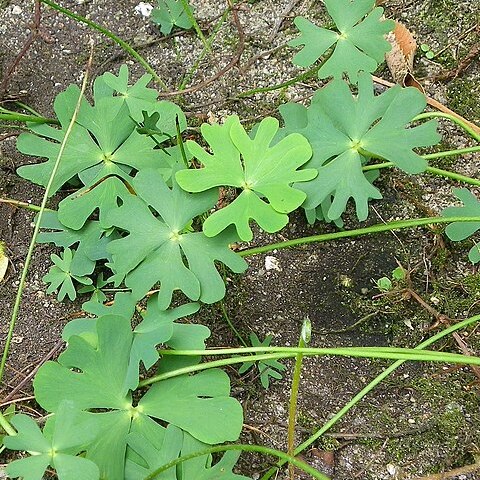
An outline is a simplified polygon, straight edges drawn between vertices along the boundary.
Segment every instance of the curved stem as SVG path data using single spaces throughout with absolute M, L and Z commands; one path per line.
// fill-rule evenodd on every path
M 112 32 L 96 23 L 61 6 L 50 0 L 39 0 L 43 3 L 77 21 L 83 23 L 105 35 L 120 46 L 121 48 L 138 61 L 153 78 L 156 83 L 164 90 L 168 90 L 168 88 L 164 81 L 160 78 L 151 65 L 134 49 L 126 42 Z
M 450 171 L 433 167 L 427 167 L 424 173 L 429 173 L 451 179 L 457 181 L 469 184 L 476 186 L 480 186 L 480 180 L 470 177 L 459 174 L 455 172 Z M 362 168 L 362 171 L 368 171 L 394 167 L 397 166 L 392 162 L 384 162 L 379 164 L 374 164 L 368 165 Z M 480 147 L 477 148 L 480 150 Z
M 0 410 L 0 426 L 8 435 L 12 436 L 18 434 Z
M 447 113 L 439 112 L 426 112 L 416 116 L 413 120 L 416 121 L 428 118 L 437 118 L 439 117 L 448 119 L 455 123 L 468 133 L 471 137 L 480 142 L 480 134 L 473 129 L 459 118 Z
M 336 232 L 305 237 L 248 249 L 237 252 L 240 255 L 244 257 L 269 252 L 273 250 L 293 247 L 310 243 L 319 243 L 344 238 L 354 237 L 383 232 L 402 229 L 422 226 L 432 224 L 439 224 L 457 222 L 480 222 L 480 217 L 426 217 L 422 218 L 394 221 L 357 229 Z
M 473 146 L 475 147 L 470 147 L 459 149 L 455 149 L 447 151 L 431 153 L 431 154 L 422 155 L 422 159 L 423 158 L 427 160 L 446 157 L 449 156 L 460 155 L 466 153 L 472 153 L 479 152 L 480 150 L 480 146 Z
M 44 117 L 40 117 L 33 115 L 22 114 L 13 112 L 11 113 L 0 113 L 0 120 L 4 120 L 14 122 L 23 122 L 27 123 L 28 122 L 44 124 L 43 123 L 51 124 L 60 125 L 60 122 L 56 119 Z
M 480 357 L 432 351 L 419 351 L 415 349 L 384 347 L 357 347 L 323 348 L 265 347 L 251 347 L 247 348 L 241 348 L 198 350 L 163 350 L 158 353 L 165 355 L 196 356 L 210 355 L 235 355 L 247 353 L 261 353 L 255 356 L 249 355 L 244 355 L 203 363 L 181 368 L 151 377 L 139 382 L 139 388 L 171 378 L 208 369 L 241 363 L 264 360 L 275 360 L 295 357 L 299 354 L 306 356 L 340 356 L 360 358 L 376 358 L 417 361 L 429 361 L 453 363 L 472 365 L 480 365 Z M 261 352 L 273 352 L 265 354 Z
M 188 0 L 181 0 L 182 5 L 185 12 L 185 13 L 193 26 L 194 29 L 204 46 L 205 49 L 209 52 L 211 52 L 211 47 L 208 43 L 196 20 L 194 15 L 188 2 Z
M 236 450 L 251 452 L 257 452 L 262 454 L 274 456 L 280 458 L 284 463 L 288 462 L 310 475 L 317 480 L 329 480 L 329 478 L 304 462 L 281 451 L 258 445 L 253 445 L 235 444 L 233 445 L 224 445 L 207 448 L 201 451 L 182 456 L 162 466 L 143 479 L 146 480 L 154 480 L 163 472 L 177 465 L 194 458 L 220 452 Z
M 343 407 L 314 434 L 295 449 L 296 456 L 307 448 L 334 425 L 350 410 L 381 382 L 403 364 L 404 360 L 398 360 L 391 365 L 374 379 L 359 392 Z M 480 315 L 476 315 L 468 318 L 443 330 L 415 347 L 416 350 L 421 350 L 429 346 L 448 335 L 454 332 L 464 328 L 480 320 Z M 281 461 L 274 467 L 269 470 L 262 476 L 260 480 L 267 480 L 273 476 L 279 468 L 287 462 Z
M 320 69 L 321 65 L 317 65 L 309 70 L 291 79 L 279 84 L 268 87 L 262 87 L 249 90 L 245 92 L 240 93 L 233 98 L 238 99 L 247 97 L 259 93 L 263 93 L 272 91 L 293 85 L 299 82 L 307 79 L 313 76 Z

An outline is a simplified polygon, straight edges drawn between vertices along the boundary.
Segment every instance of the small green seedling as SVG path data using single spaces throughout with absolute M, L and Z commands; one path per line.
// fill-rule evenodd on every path
M 244 362 L 240 368 L 238 373 L 242 374 L 246 372 L 256 365 L 260 374 L 260 380 L 262 385 L 265 389 L 269 389 L 270 378 L 281 379 L 283 378 L 282 372 L 287 368 L 282 364 L 276 360 L 262 360 L 264 361 L 252 362 Z M 251 333 L 249 337 L 252 346 L 255 347 L 270 346 L 272 335 L 268 335 L 261 343 L 256 333 Z
M 435 54 L 431 48 L 428 44 L 421 44 L 420 48 L 422 52 L 424 52 L 425 55 L 427 59 L 433 59 L 435 56 Z
M 378 279 L 375 283 L 377 288 L 382 292 L 387 292 L 393 290 L 394 282 L 399 282 L 405 279 L 406 274 L 404 269 L 399 266 L 393 270 L 391 274 L 391 279 L 385 276 Z

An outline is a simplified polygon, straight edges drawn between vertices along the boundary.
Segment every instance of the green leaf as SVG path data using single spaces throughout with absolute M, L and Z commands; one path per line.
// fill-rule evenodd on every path
M 125 181 L 115 176 L 110 176 L 101 180 L 93 186 L 80 189 L 60 202 L 58 209 L 58 220 L 65 226 L 74 230 L 78 230 L 82 228 L 91 215 L 98 209 L 99 213 L 99 223 L 103 228 L 105 225 L 104 218 L 111 209 L 118 207 L 118 200 L 123 200 L 131 194 Z
M 454 188 L 453 192 L 458 199 L 464 204 L 460 207 L 448 207 L 442 211 L 442 216 L 447 217 L 466 217 L 464 216 L 480 217 L 480 200 L 468 190 L 464 188 Z M 461 241 L 468 238 L 477 232 L 480 228 L 480 222 L 455 222 L 448 225 L 445 230 L 448 237 L 454 241 Z M 469 259 L 474 264 L 480 262 L 480 252 L 479 247 L 476 243 L 471 249 L 469 253 Z
M 178 480 L 252 480 L 248 477 L 235 474 L 232 471 L 240 455 L 239 451 L 227 451 L 215 465 L 212 465 L 212 456 L 208 455 L 196 457 L 181 464 L 179 468 Z M 185 433 L 184 440 L 180 456 L 185 456 L 202 450 L 209 446 Z
M 82 294 L 87 293 L 92 293 L 90 300 L 94 302 L 101 303 L 105 301 L 107 297 L 103 292 L 102 289 L 104 287 L 109 283 L 103 279 L 103 271 L 97 277 L 95 285 L 88 285 L 79 289 L 78 292 Z
M 177 458 L 204 450 L 208 445 L 197 440 L 190 435 L 171 425 L 163 431 L 163 435 L 147 436 L 143 434 L 135 433 L 130 434 L 128 439 L 129 445 L 143 460 L 143 464 L 127 460 L 126 480 L 141 480 L 161 467 Z M 183 462 L 175 469 L 174 467 L 158 475 L 158 480 L 250 480 L 242 475 L 234 474 L 232 470 L 241 452 L 228 451 L 215 465 L 212 465 L 212 455 L 199 456 Z
M 152 386 L 139 402 L 139 408 L 147 415 L 166 421 L 183 429 L 202 442 L 213 444 L 237 440 L 242 427 L 243 415 L 242 408 L 238 401 L 229 397 L 230 383 L 228 375 L 220 369 L 208 369 L 193 376 L 185 375 L 164 380 Z
M 319 78 L 326 78 L 331 76 L 340 79 L 345 72 L 352 83 L 356 83 L 359 71 L 374 72 L 380 63 L 384 60 L 384 56 L 391 48 L 390 43 L 383 37 L 394 28 L 395 24 L 392 20 L 382 20 L 383 8 L 374 8 L 376 0 L 325 0 L 325 5 L 336 25 L 337 31 L 328 30 L 317 26 L 303 17 L 296 17 L 295 23 L 301 33 L 300 37 L 290 41 L 289 46 L 304 46 L 304 48 L 294 56 L 293 63 L 300 66 L 307 67 L 313 64 L 335 44 L 334 50 L 330 57 L 324 62 L 318 72 Z
M 57 362 L 46 362 L 39 370 L 34 380 L 35 395 L 38 403 L 47 410 L 55 412 L 62 400 L 71 400 L 77 408 L 82 409 L 102 408 L 123 409 L 129 408 L 131 402 L 125 382 L 133 335 L 129 320 L 121 316 L 110 315 L 99 318 L 96 325 L 99 346 L 95 347 L 80 336 L 73 336 L 69 338 L 69 344 L 67 350 L 61 354 Z
M 74 257 L 71 264 L 71 270 L 74 274 L 79 276 L 88 275 L 93 272 L 97 260 L 106 259 L 111 258 L 106 250 L 106 245 L 112 240 L 119 237 L 117 233 L 110 233 L 103 229 L 98 221 L 89 221 L 84 227 L 79 230 L 73 230 L 66 227 L 59 221 L 57 212 L 51 211 L 45 211 L 42 217 L 41 227 L 42 229 L 37 238 L 37 243 L 53 243 L 57 246 L 65 248 L 70 247 L 77 244 Z
M 392 289 L 392 284 L 391 280 L 387 277 L 380 277 L 376 282 L 377 287 L 380 291 L 384 292 L 389 291 Z
M 146 415 L 166 420 L 178 426 L 188 425 L 188 431 L 203 441 L 219 441 L 236 440 L 233 435 L 240 432 L 242 424 L 242 410 L 240 404 L 229 396 L 229 378 L 223 371 L 211 370 L 206 374 L 178 377 L 156 383 L 134 408 L 132 401 L 130 368 L 134 360 L 138 369 L 138 361 L 149 363 L 153 358 L 153 340 L 147 341 L 145 331 L 150 330 L 153 335 L 167 338 L 171 333 L 177 336 L 178 345 L 182 345 L 183 339 L 178 340 L 178 334 L 186 331 L 170 329 L 174 319 L 196 310 L 197 306 L 187 305 L 168 312 L 161 312 L 161 318 L 156 317 L 160 313 L 154 306 L 153 313 L 157 321 L 157 329 L 153 327 L 154 318 L 148 319 L 136 333 L 131 331 L 129 318 L 109 314 L 92 321 L 96 331 L 90 331 L 74 333 L 68 337 L 68 348 L 60 356 L 58 362 L 47 362 L 41 366 L 34 380 L 35 395 L 39 404 L 49 412 L 58 412 L 63 400 L 70 400 L 75 409 L 96 411 L 88 416 L 99 435 L 85 447 L 86 457 L 97 463 L 102 478 L 124 478 L 124 465 L 127 437 L 130 431 L 142 432 L 144 426 L 149 423 Z M 193 344 L 204 343 L 198 337 Z M 197 326 L 203 331 L 206 327 Z M 197 419 L 191 423 L 191 417 Z
M 183 442 L 183 431 L 174 425 L 169 425 L 166 429 L 158 425 L 152 426 L 148 429 L 143 429 L 142 433 L 136 432 L 129 433 L 128 442 L 129 447 L 135 451 L 139 457 L 143 460 L 142 465 L 127 458 L 125 480 L 142 480 L 158 468 L 179 457 Z M 176 468 L 172 467 L 157 477 L 160 480 L 177 480 Z
M 98 95 L 93 106 L 83 99 L 76 121 L 68 139 L 50 191 L 51 196 L 64 184 L 78 174 L 86 186 L 113 173 L 121 175 L 122 169 L 128 173 L 133 168 L 139 170 L 146 167 L 168 167 L 164 160 L 164 153 L 156 148 L 156 142 L 152 139 L 139 134 L 136 130 L 136 124 L 130 117 L 129 109 L 120 97 Z M 78 87 L 72 85 L 55 98 L 54 109 L 62 126 L 60 129 L 44 125 L 30 127 L 36 133 L 23 133 L 18 137 L 17 147 L 22 153 L 39 157 L 46 157 L 48 161 L 38 164 L 22 166 L 18 170 L 19 175 L 35 183 L 46 186 L 60 151 L 60 147 L 80 93 Z
M 368 202 L 370 198 L 381 198 L 381 193 L 371 183 L 373 177 L 363 173 L 362 166 L 370 162 L 372 157 L 380 157 L 393 162 L 408 173 L 418 173 L 425 170 L 427 162 L 412 150 L 417 147 L 434 145 L 440 138 L 436 130 L 437 121 L 433 120 L 413 128 L 404 128 L 426 105 L 425 97 L 415 88 L 394 87 L 379 96 L 374 96 L 371 75 L 360 74 L 357 96 L 353 96 L 346 82 L 339 80 L 334 80 L 317 92 L 308 108 L 294 104 L 287 104 L 279 109 L 286 123 L 282 135 L 298 132 L 304 135 L 312 145 L 313 156 L 306 166 L 316 168 L 320 174 L 312 181 L 294 185 L 308 196 L 302 206 L 307 210 L 312 210 L 334 198 L 326 214 L 330 220 L 337 220 L 345 210 L 349 198 L 354 198 L 358 220 L 365 220 L 368 215 Z
M 398 281 L 404 280 L 406 275 L 406 274 L 405 270 L 401 267 L 399 266 L 392 271 L 392 278 Z
M 235 272 L 243 272 L 246 267 L 246 262 L 227 247 L 235 238 L 229 231 L 212 239 L 208 238 L 202 233 L 191 233 L 190 228 L 192 219 L 213 207 L 217 198 L 216 192 L 212 190 L 195 195 L 184 192 L 174 183 L 172 189 L 168 188 L 160 173 L 154 170 L 146 170 L 138 173 L 133 182 L 138 197 L 127 198 L 122 206 L 110 212 L 108 218 L 110 223 L 118 228 L 128 231 L 129 235 L 121 239 L 111 242 L 108 248 L 112 255 L 111 267 L 117 278 L 125 278 L 125 283 L 137 300 L 141 298 L 159 281 L 161 285 L 158 300 L 160 308 L 165 309 L 169 307 L 174 289 L 181 289 L 189 299 L 210 303 L 220 300 L 225 295 L 225 285 L 215 266 L 215 261 L 220 261 Z M 149 206 L 161 216 L 155 218 Z
M 71 301 L 76 298 L 76 292 L 73 280 L 85 285 L 91 284 L 92 280 L 88 277 L 76 275 L 72 268 L 74 253 L 69 248 L 65 248 L 61 257 L 54 254 L 50 257 L 55 265 L 51 267 L 49 271 L 42 279 L 45 283 L 49 283 L 46 293 L 50 294 L 58 289 L 57 299 L 61 302 L 67 294 Z
M 297 170 L 311 157 L 311 149 L 306 139 L 298 134 L 289 135 L 272 147 L 270 145 L 278 130 L 278 121 L 270 117 L 263 120 L 259 125 L 254 138 L 250 138 L 243 128 L 237 116 L 231 116 L 221 125 L 202 125 L 202 134 L 214 153 L 209 154 L 195 142 L 188 140 L 187 145 L 191 153 L 205 166 L 201 169 L 180 170 L 176 175 L 177 182 L 185 190 L 191 192 L 199 192 L 222 185 L 241 188 L 242 192 L 232 203 L 208 217 L 203 226 L 204 233 L 209 237 L 213 237 L 231 225 L 235 225 L 240 239 L 248 241 L 254 237 L 248 223 L 252 217 L 262 229 L 272 233 L 284 227 L 288 221 L 288 213 L 300 206 L 305 198 L 305 194 L 290 185 L 294 183 L 310 180 L 316 176 L 316 170 L 312 169 Z
M 57 413 L 48 419 L 43 433 L 33 419 L 23 414 L 15 415 L 12 420 L 12 424 L 19 434 L 5 438 L 5 444 L 9 449 L 18 450 L 27 450 L 32 456 L 14 461 L 8 465 L 7 472 L 10 477 L 21 477 L 27 480 L 41 480 L 45 471 L 49 465 L 56 469 L 59 480 L 99 480 L 99 469 L 92 461 L 75 455 L 83 451 L 88 443 L 94 440 L 98 433 L 91 421 L 90 415 L 76 410 L 71 402 L 62 402 Z
M 99 432 L 98 439 L 86 447 L 87 456 L 98 465 L 102 478 L 123 478 L 126 437 L 129 432 L 134 412 L 130 393 L 126 384 L 126 379 L 133 335 L 128 318 L 110 315 L 99 318 L 96 322 L 96 333 L 95 344 L 90 343 L 91 337 L 87 339 L 80 336 L 71 336 L 66 351 L 60 355 L 58 362 L 46 362 L 39 370 L 34 380 L 34 388 L 37 401 L 43 408 L 51 412 L 57 412 L 63 400 L 70 400 L 77 409 L 85 410 L 96 409 L 109 409 L 113 411 L 92 414 L 94 424 Z
M 160 26 L 160 31 L 165 35 L 169 35 L 175 25 L 183 29 L 190 29 L 193 25 L 184 8 L 180 0 L 158 0 L 158 7 L 153 9 L 151 13 L 151 17 L 152 21 Z
M 244 362 L 239 369 L 239 373 L 243 374 L 256 365 L 260 374 L 261 385 L 266 389 L 269 389 L 270 377 L 277 379 L 283 379 L 282 373 L 286 368 L 286 366 L 276 360 L 261 360 L 257 362 L 253 361 Z M 250 335 L 250 342 L 253 347 L 270 346 L 270 344 L 273 336 L 269 335 L 261 342 L 256 334 L 253 331 Z
M 199 310 L 199 304 L 191 303 L 167 310 L 159 310 L 157 298 L 153 295 L 148 302 L 146 311 L 143 315 L 143 321 L 136 326 L 133 332 L 133 338 L 125 381 L 128 388 L 133 391 L 137 388 L 139 380 L 139 366 L 141 362 L 146 370 L 150 369 L 160 358 L 156 347 L 160 344 L 167 344 L 173 335 L 175 328 L 179 326 L 174 324 L 175 320 L 188 316 Z M 86 318 L 71 320 L 63 330 L 62 337 L 67 343 L 73 335 L 78 335 L 84 338 L 93 346 L 97 347 L 96 319 Z M 204 349 L 204 343 L 196 347 Z

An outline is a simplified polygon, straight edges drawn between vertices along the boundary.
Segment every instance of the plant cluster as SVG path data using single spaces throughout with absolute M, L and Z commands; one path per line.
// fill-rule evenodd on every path
M 42 230 L 37 241 L 62 247 L 60 255 L 52 255 L 53 266 L 44 278 L 50 292 L 57 291 L 59 300 L 76 298 L 77 291 L 93 295 L 83 306 L 86 317 L 69 322 L 62 333 L 68 348 L 55 360 L 42 365 L 34 380 L 35 399 L 50 415 L 42 431 L 32 419 L 20 413 L 10 421 L 18 433 L 3 439 L 7 448 L 27 451 L 32 455 L 11 462 L 6 472 L 12 477 L 39 480 L 50 465 L 61 480 L 137 480 L 151 478 L 183 480 L 244 479 L 232 471 L 240 452 L 229 450 L 214 464 L 207 447 L 239 439 L 243 419 L 241 403 L 230 396 L 230 378 L 219 368 L 202 368 L 200 355 L 211 332 L 205 326 L 181 321 L 199 310 L 201 303 L 210 304 L 221 301 L 225 294 L 224 271 L 243 272 L 248 268 L 242 254 L 231 250 L 232 244 L 253 239 L 252 222 L 270 234 L 287 226 L 289 213 L 302 206 L 310 223 L 320 220 L 340 225 L 349 200 L 353 199 L 359 221 L 367 218 L 369 201 L 383 197 L 374 183 L 379 176 L 378 159 L 391 163 L 410 174 L 424 172 L 429 165 L 414 149 L 434 145 L 440 140 L 436 120 L 412 125 L 426 105 L 425 97 L 416 89 L 397 86 L 375 96 L 371 76 L 390 46 L 383 37 L 393 26 L 373 0 L 324 0 L 337 30 L 326 30 L 301 17 L 294 20 L 301 33 L 290 45 L 304 45 L 293 61 L 306 68 L 330 51 L 318 72 L 320 78 L 334 78 L 316 93 L 309 106 L 291 102 L 279 108 L 283 123 L 269 116 L 247 132 L 236 115 L 227 117 L 223 124 L 202 124 L 200 141 L 182 140 L 188 125 L 184 114 L 175 103 L 157 100 L 158 93 L 147 86 L 152 77 L 147 74 L 131 85 L 127 67 L 122 65 L 117 76 L 107 72 L 95 79 L 92 104 L 72 85 L 56 97 L 54 107 L 59 126 L 29 124 L 29 132 L 20 134 L 17 145 L 19 152 L 48 160 L 18 168 L 19 175 L 55 193 L 68 182 L 79 189 L 61 201 L 56 211 L 42 211 L 38 219 Z M 458 216 L 460 221 L 447 226 L 447 235 L 454 240 L 465 240 L 480 228 L 480 202 L 466 189 L 455 191 L 464 206 L 448 208 L 444 213 L 447 222 Z M 263 385 L 268 388 L 269 377 L 280 378 L 283 367 L 277 360 L 283 355 L 268 355 L 270 338 L 262 342 L 254 334 L 251 339 L 255 356 L 234 358 L 232 363 L 242 363 L 241 374 L 257 363 Z M 155 14 L 165 34 L 175 25 L 188 29 L 192 22 L 180 3 L 167 0 Z M 235 190 L 235 200 L 222 208 L 218 208 L 219 188 Z M 119 289 L 112 304 L 104 304 L 103 288 L 110 284 Z M 468 256 L 472 262 L 480 261 L 480 252 L 475 245 Z

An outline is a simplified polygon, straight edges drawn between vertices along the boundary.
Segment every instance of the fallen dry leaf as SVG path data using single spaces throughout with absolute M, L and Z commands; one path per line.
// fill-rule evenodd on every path
M 405 87 L 412 86 L 424 93 L 424 89 L 413 75 L 413 66 L 414 58 L 417 47 L 416 42 L 411 32 L 400 22 L 396 22 L 395 29 L 387 35 L 387 40 L 391 43 L 392 47 L 390 51 L 386 55 L 386 62 L 393 77 L 396 83 L 400 84 Z

